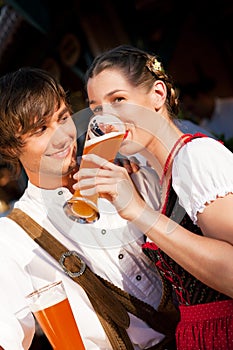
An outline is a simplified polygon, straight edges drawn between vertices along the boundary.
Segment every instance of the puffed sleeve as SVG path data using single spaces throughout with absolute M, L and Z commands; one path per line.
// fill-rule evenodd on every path
M 172 185 L 178 196 L 180 205 L 184 208 L 194 223 L 196 224 L 198 212 L 203 212 L 207 203 L 213 201 L 218 197 L 223 197 L 229 193 L 233 193 L 233 153 L 230 151 L 219 142 L 211 138 L 199 138 L 193 140 L 181 148 L 180 150 L 174 159 L 172 173 Z

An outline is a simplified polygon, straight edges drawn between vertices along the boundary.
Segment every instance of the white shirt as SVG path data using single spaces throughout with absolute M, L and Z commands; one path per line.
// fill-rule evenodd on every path
M 147 257 L 142 253 L 141 248 L 144 238 L 141 232 L 121 218 L 110 203 L 102 199 L 99 200 L 100 218 L 96 223 L 87 225 L 78 224 L 66 217 L 63 211 L 63 203 L 72 196 L 66 188 L 59 188 L 55 190 L 44 190 L 36 187 L 29 183 L 24 195 L 15 205 L 27 213 L 69 249 L 77 251 L 93 271 L 128 292 L 157 308 L 161 297 L 161 282 L 153 265 Z M 59 264 L 55 261 L 43 250 L 14 222 L 7 218 L 0 218 L 0 279 L 1 283 L 0 294 L 1 305 L 0 320 L 0 345 L 6 350 L 15 350 L 28 349 L 35 331 L 33 318 L 27 306 L 25 296 L 34 290 L 54 281 L 63 281 L 86 350 L 107 350 L 111 349 L 108 339 L 85 293 L 79 285 L 63 273 Z M 136 349 L 152 346 L 161 340 L 164 336 L 151 329 L 142 321 L 130 315 L 131 322 L 128 333 Z
M 196 224 L 197 220 L 197 213 L 203 212 L 207 204 L 219 197 L 223 197 L 229 193 L 233 193 L 233 153 L 230 151 L 219 142 L 211 138 L 205 137 L 195 139 L 183 146 L 174 159 L 172 173 L 172 185 L 179 198 L 179 202 L 188 214 L 194 223 Z

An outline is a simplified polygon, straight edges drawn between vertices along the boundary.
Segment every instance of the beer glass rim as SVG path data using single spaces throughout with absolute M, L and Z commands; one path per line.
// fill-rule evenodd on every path
M 51 283 L 46 285 L 46 286 L 40 288 L 32 292 L 28 295 L 25 297 L 28 299 L 34 296 L 35 295 L 40 294 L 44 292 L 57 285 L 61 285 L 62 283 L 62 281 L 58 281 Z

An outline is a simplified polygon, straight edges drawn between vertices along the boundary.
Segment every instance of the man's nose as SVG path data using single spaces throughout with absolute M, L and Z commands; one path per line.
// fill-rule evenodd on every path
M 64 144 L 70 139 L 69 134 L 66 129 L 65 127 L 59 126 L 54 132 L 51 138 L 51 144 L 52 142 L 53 146 L 60 147 Z

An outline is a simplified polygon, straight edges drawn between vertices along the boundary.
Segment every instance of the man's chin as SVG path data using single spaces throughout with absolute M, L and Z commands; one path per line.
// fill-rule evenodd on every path
M 73 162 L 66 167 L 64 167 L 62 172 L 63 176 L 68 175 L 76 170 L 77 170 L 77 162 L 75 161 Z

